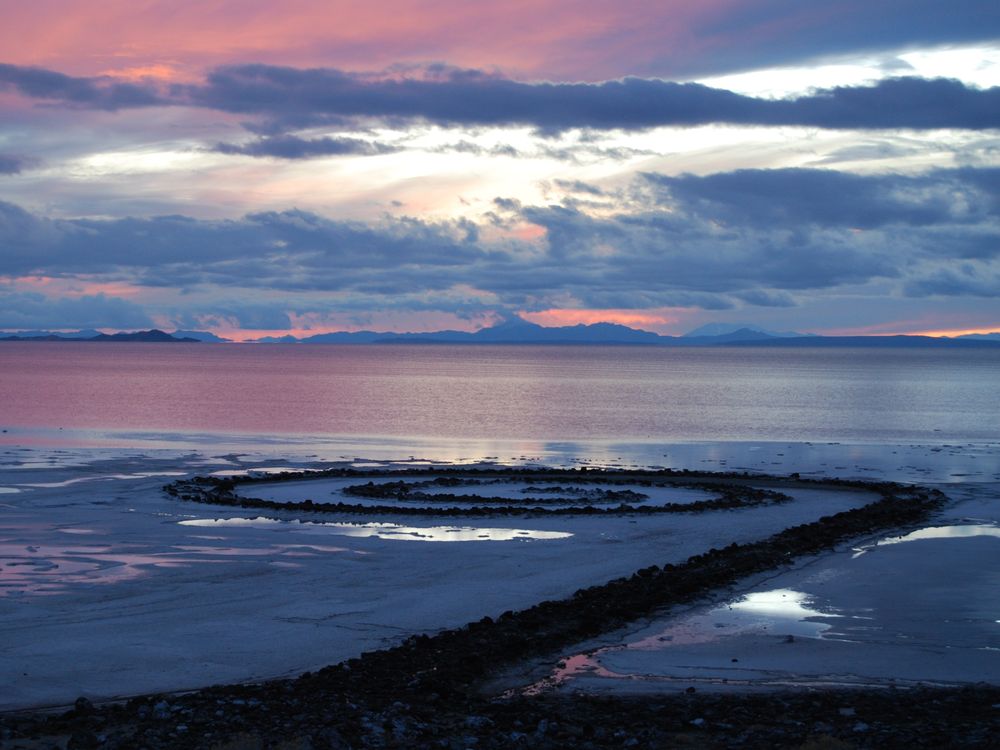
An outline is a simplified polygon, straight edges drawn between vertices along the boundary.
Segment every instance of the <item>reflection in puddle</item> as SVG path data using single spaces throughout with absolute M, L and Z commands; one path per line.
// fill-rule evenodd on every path
M 177 568 L 195 565 L 226 563 L 246 557 L 250 563 L 264 562 L 276 567 L 298 567 L 297 563 L 272 558 L 308 558 L 340 553 L 367 554 L 344 547 L 312 544 L 280 544 L 244 547 L 201 545 L 174 545 L 160 551 L 130 549 L 131 545 L 116 545 L 100 544 L 74 546 L 0 543 L 0 598 L 6 595 L 66 593 L 72 586 L 116 583 L 145 576 L 153 569 Z
M 712 609 L 687 616 L 658 633 L 625 644 L 605 647 L 592 652 L 576 654 L 563 660 L 549 677 L 526 688 L 523 692 L 531 695 L 561 684 L 574 678 L 584 676 L 624 679 L 643 679 L 645 675 L 619 673 L 611 670 L 601 661 L 603 656 L 612 652 L 661 650 L 673 647 L 712 643 L 727 638 L 755 633 L 792 639 L 796 637 L 819 638 L 832 626 L 806 618 L 834 618 L 842 616 L 812 608 L 812 599 L 805 593 L 789 589 L 776 589 L 751 593 Z
M 256 475 L 276 475 L 288 473 L 303 473 L 320 471 L 320 469 L 303 468 L 288 466 L 278 467 L 257 467 L 242 469 L 228 469 L 211 472 L 210 476 L 223 477 L 248 477 Z
M 25 593 L 46 594 L 63 593 L 70 585 L 79 583 L 96 584 L 114 583 L 145 575 L 149 568 L 163 568 L 215 562 L 209 559 L 177 558 L 168 554 L 142 554 L 114 548 L 108 545 L 81 546 L 69 548 L 62 546 L 0 544 L 0 564 L 2 571 L 0 582 L 0 596 Z
M 561 539 L 572 537 L 572 533 L 518 529 L 442 526 L 414 527 L 391 523 L 335 523 L 259 518 L 195 519 L 180 521 L 179 525 L 203 527 L 231 526 L 261 528 L 285 528 L 296 525 L 303 531 L 314 533 L 328 533 L 352 537 L 373 537 L 391 540 L 442 542 L 533 540 Z
M 61 481 L 46 482 L 19 483 L 19 487 L 41 488 L 40 489 L 65 487 L 84 482 L 110 480 L 122 480 L 177 476 L 185 476 L 187 472 L 175 471 L 154 471 L 152 472 L 138 472 L 126 474 L 110 474 L 79 477 Z
M 627 644 L 624 648 L 644 650 L 660 649 L 675 645 L 686 645 L 712 642 L 727 637 L 752 631 L 784 636 L 795 636 L 817 638 L 831 626 L 827 623 L 814 621 L 806 618 L 832 618 L 841 616 L 811 608 L 812 601 L 808 594 L 788 589 L 776 589 L 771 591 L 754 592 L 703 613 L 690 615 L 658 634 Z
M 917 588 L 915 619 L 897 616 L 900 607 L 914 600 L 902 592 L 889 593 L 894 583 L 868 581 L 862 568 L 839 601 L 853 602 L 847 609 L 819 608 L 808 593 L 785 588 L 753 592 L 725 604 L 669 619 L 667 628 L 628 642 L 568 656 L 548 677 L 526 689 L 534 694 L 576 679 L 593 678 L 662 684 L 695 680 L 715 684 L 799 684 L 820 685 L 815 676 L 794 678 L 803 669 L 836 676 L 837 684 L 844 686 L 868 669 L 885 670 L 882 658 L 893 665 L 895 679 L 906 673 L 919 682 L 927 682 L 926 674 L 950 674 L 937 657 L 952 658 L 961 666 L 964 652 L 994 650 L 995 636 L 981 630 L 984 613 L 997 623 L 987 597 L 985 607 L 964 608 L 958 596 L 934 593 L 934 586 L 947 586 L 947 575 L 923 583 L 924 589 Z M 854 550 L 852 560 L 878 547 L 930 540 L 1000 538 L 1000 525 L 966 518 L 967 523 L 929 527 L 886 538 Z M 806 651 L 814 661 L 779 656 L 779 651 L 759 652 L 760 644 L 794 642 L 801 638 L 812 644 Z M 885 598 L 893 603 L 883 612 L 863 606 L 871 602 L 871 587 L 885 586 Z M 956 564 L 942 549 L 954 545 L 928 546 L 928 551 L 947 569 Z M 982 599 L 982 577 L 951 585 L 960 592 L 972 590 Z M 890 649 L 868 666 L 868 649 L 891 646 L 903 648 L 901 659 Z M 842 573 L 835 568 L 813 573 L 809 580 L 815 585 Z M 906 649 L 923 649 L 935 657 L 924 661 L 907 654 Z M 840 674 L 841 659 L 854 659 L 847 674 Z M 661 651 L 660 656 L 639 657 L 640 651 Z M 876 562 L 892 566 L 892 552 L 882 552 L 889 560 Z M 832 643 L 849 644 L 842 653 Z M 743 655 L 756 657 L 751 668 Z M 730 660 L 730 648 L 742 658 Z M 858 563 L 850 563 L 845 572 L 849 574 Z M 861 592 L 857 599 L 850 598 L 850 592 Z M 968 663 L 983 664 L 978 656 Z M 926 609 L 931 601 L 936 609 Z
M 869 551 L 878 547 L 925 540 L 938 539 L 959 539 L 986 536 L 1000 538 L 1000 526 L 990 523 L 982 524 L 968 524 L 932 527 L 928 527 L 914 531 L 903 536 L 889 537 L 880 540 L 872 544 L 856 548 L 853 558 L 857 558 Z

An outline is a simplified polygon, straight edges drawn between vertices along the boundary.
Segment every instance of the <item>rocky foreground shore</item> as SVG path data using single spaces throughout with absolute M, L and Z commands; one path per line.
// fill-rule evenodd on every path
M 363 748 L 436 748 L 801 747 L 805 748 L 894 747 L 996 747 L 1000 729 L 1000 685 L 983 685 L 957 689 L 889 689 L 882 691 L 803 691 L 782 694 L 712 695 L 690 689 L 681 695 L 623 698 L 548 695 L 495 698 L 483 692 L 484 682 L 500 670 L 534 659 L 551 659 L 562 650 L 674 605 L 695 600 L 741 579 L 862 536 L 923 521 L 946 500 L 939 492 L 887 483 L 855 483 L 881 495 L 876 502 L 788 529 L 760 541 L 710 550 L 679 565 L 649 566 L 630 576 L 578 591 L 568 599 L 547 602 L 431 635 L 412 636 L 396 647 L 374 652 L 292 679 L 248 685 L 214 687 L 182 695 L 148 696 L 96 707 L 82 697 L 70 711 L 0 716 L 0 745 L 6 750 L 48 748 L 212 748 L 216 750 Z
M 995 748 L 1000 734 L 1000 688 L 993 686 L 941 689 L 806 692 L 747 695 L 687 693 L 675 696 L 605 698 L 581 696 L 517 698 L 497 701 L 430 694 L 376 705 L 351 694 L 309 693 L 303 685 L 287 682 L 255 687 L 215 688 L 183 696 L 154 696 L 132 700 L 121 706 L 96 708 L 82 698 L 73 709 L 58 716 L 4 717 L 0 746 L 7 750 L 39 750 L 43 748 L 205 748 L 213 750 L 340 750 L 348 748 L 444 748 L 448 750 L 508 748 L 798 748 L 818 750 L 857 748 Z

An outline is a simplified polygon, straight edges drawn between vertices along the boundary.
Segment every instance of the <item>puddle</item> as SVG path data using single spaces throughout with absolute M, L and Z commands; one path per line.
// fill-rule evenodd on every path
M 530 696 L 582 676 L 632 680 L 648 679 L 643 673 L 619 673 L 608 668 L 602 661 L 602 657 L 615 652 L 658 651 L 673 647 L 712 643 L 728 638 L 752 633 L 787 638 L 821 638 L 823 633 L 831 628 L 830 624 L 809 618 L 836 618 L 842 615 L 814 609 L 809 594 L 789 589 L 776 589 L 767 591 L 754 592 L 706 611 L 689 614 L 659 632 L 625 644 L 605 647 L 589 652 L 575 654 L 561 662 L 549 677 L 526 688 L 522 692 Z
M 970 562 L 963 546 L 940 541 L 1000 536 L 999 524 L 966 517 L 965 523 L 926 527 L 854 549 L 851 559 L 832 557 L 828 568 L 809 572 L 807 592 L 817 586 L 816 597 L 791 587 L 752 592 L 719 605 L 704 606 L 648 626 L 622 643 L 569 655 L 544 679 L 524 689 L 531 695 L 571 682 L 578 689 L 589 690 L 587 679 L 601 678 L 637 689 L 654 690 L 692 682 L 721 685 L 805 684 L 816 686 L 825 678 L 844 685 L 851 681 L 915 680 L 929 684 L 959 675 L 963 681 L 975 681 L 992 672 L 988 652 L 996 649 L 996 617 L 992 594 L 995 580 L 979 561 L 957 579 L 948 573 Z M 905 561 L 889 550 L 854 563 L 857 558 L 878 547 L 893 546 L 935 539 L 924 551 L 913 549 Z
M 0 568 L 3 574 L 0 583 L 0 596 L 16 594 L 54 594 L 66 592 L 72 584 L 109 584 L 144 576 L 150 568 L 167 568 L 203 563 L 220 562 L 215 560 L 172 557 L 168 554 L 144 554 L 125 551 L 106 545 L 83 546 L 70 548 L 53 545 L 28 545 L 0 544 Z
M 283 561 L 274 558 L 313 558 L 345 553 L 364 555 L 368 553 L 343 547 L 318 544 L 281 544 L 246 547 L 218 546 L 206 544 L 174 545 L 160 551 L 131 550 L 128 545 L 113 545 L 101 544 L 72 546 L 5 543 L 0 542 L 0 596 L 61 594 L 81 585 L 112 584 L 146 576 L 154 569 L 189 567 L 197 565 L 241 562 L 277 565 Z M 286 559 L 284 567 L 297 567 L 298 563 Z
M 880 540 L 872 544 L 855 548 L 852 558 L 857 558 L 869 551 L 879 547 L 919 541 L 945 539 L 960 539 L 978 537 L 989 537 L 1000 538 L 1000 527 L 992 523 L 967 524 L 931 527 L 920 529 L 901 536 L 889 537 Z
M 446 526 L 414 527 L 391 523 L 337 523 L 259 518 L 191 519 L 177 522 L 182 526 L 205 527 L 295 528 L 307 533 L 324 533 L 361 538 L 372 537 L 389 540 L 440 542 L 468 542 L 565 539 L 571 537 L 572 533 L 520 529 Z
M 62 481 L 48 482 L 20 483 L 18 487 L 43 488 L 61 488 L 84 482 L 110 480 L 120 480 L 139 479 L 166 476 L 185 476 L 187 472 L 175 471 L 155 471 L 153 472 L 139 472 L 127 474 L 110 474 L 79 477 Z
M 673 644 L 682 645 L 713 642 L 725 637 L 750 631 L 766 632 L 772 634 L 817 638 L 831 627 L 828 623 L 811 620 L 806 618 L 828 618 L 841 616 L 811 608 L 812 598 L 807 594 L 789 589 L 776 589 L 771 591 L 754 592 L 702 614 L 693 615 L 657 634 L 629 644 L 626 648 L 647 650 L 663 648 Z
M 228 469 L 211 472 L 210 476 L 223 477 L 247 477 L 257 475 L 265 475 L 289 473 L 310 472 L 321 471 L 317 469 L 301 468 L 289 466 L 282 467 L 257 467 L 242 469 Z

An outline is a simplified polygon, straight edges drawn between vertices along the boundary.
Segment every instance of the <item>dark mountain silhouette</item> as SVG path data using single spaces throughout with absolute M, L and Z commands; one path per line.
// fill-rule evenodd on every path
M 220 337 L 210 332 L 201 331 L 176 330 L 170 333 L 173 338 L 184 339 L 191 339 L 204 342 L 215 343 L 226 343 L 231 342 L 231 339 Z
M 737 323 L 707 323 L 682 335 L 682 338 L 693 338 L 716 337 L 724 336 L 744 331 L 760 334 L 766 337 L 797 337 L 814 335 L 790 331 L 773 331 L 753 324 Z M 745 339 L 749 337 L 744 334 Z
M 402 333 L 369 331 L 324 333 L 300 339 L 290 336 L 261 338 L 257 343 L 350 344 L 457 344 L 646 345 L 672 347 L 752 346 L 815 347 L 949 347 L 1000 346 L 1000 334 L 980 337 L 940 338 L 921 336 L 868 336 L 834 337 L 788 332 L 767 331 L 755 326 L 736 327 L 732 324 L 708 324 L 679 337 L 665 336 L 612 323 L 583 324 L 560 327 L 544 327 L 514 316 L 494 326 L 474 332 L 449 330 L 421 333 Z
M 147 331 L 140 331 L 128 333 L 122 332 L 111 334 L 102 334 L 87 340 L 91 341 L 114 342 L 197 342 L 197 339 L 191 338 L 177 338 L 161 330 L 156 329 L 152 329 Z
M 733 343 L 748 342 L 763 342 L 780 338 L 751 328 L 742 328 L 722 334 L 693 336 L 686 334 L 675 342 L 676 346 L 709 346 Z
M 616 324 L 604 323 L 558 327 L 544 327 L 519 318 L 512 318 L 492 327 L 482 329 L 473 333 L 457 331 L 445 331 L 422 334 L 396 334 L 375 341 L 387 343 L 431 341 L 443 343 L 504 344 L 660 344 L 670 338 Z
M 82 329 L 84 330 L 68 331 L 30 330 L 15 331 L 7 333 L 0 333 L 0 337 L 7 338 L 15 337 L 19 339 L 86 339 L 93 338 L 101 333 L 93 329 Z
M 796 338 L 784 338 L 756 339 L 727 342 L 732 346 L 762 346 L 792 348 L 815 347 L 829 348 L 834 347 L 869 347 L 910 348 L 914 347 L 957 348 L 1000 347 L 1000 339 L 978 339 L 935 337 L 915 335 L 894 335 L 889 336 L 816 336 Z
M 669 347 L 702 347 L 725 346 L 761 347 L 903 347 L 968 348 L 1000 346 L 1000 333 L 975 334 L 952 338 L 909 335 L 885 336 L 823 336 L 785 332 L 768 332 L 751 326 L 733 329 L 731 324 L 709 324 L 679 337 L 665 336 L 612 323 L 583 324 L 560 327 L 544 327 L 517 317 L 512 317 L 497 325 L 474 332 L 447 330 L 423 333 L 401 333 L 368 331 L 323 333 L 299 339 L 290 335 L 257 339 L 254 343 L 303 344 L 454 344 L 639 345 Z M 0 334 L 0 341 L 199 342 L 224 343 L 229 341 L 210 333 L 195 331 L 176 331 L 173 335 L 155 329 L 146 331 L 81 336 L 85 331 L 62 334 L 43 331 L 24 331 L 9 335 Z M 724 331 L 715 335 L 704 335 L 701 331 Z
M 101 333 L 87 338 L 71 337 L 54 334 L 47 334 L 40 336 L 9 336 L 0 338 L 0 341 L 66 341 L 107 342 L 176 342 L 199 343 L 196 338 L 178 338 L 157 329 L 152 329 L 147 331 L 127 332 L 120 332 L 113 334 L 105 334 Z
M 381 339 L 398 335 L 391 333 L 368 331 L 361 331 L 357 332 L 335 332 L 315 335 L 301 339 L 302 343 L 312 344 L 335 343 L 373 343 Z

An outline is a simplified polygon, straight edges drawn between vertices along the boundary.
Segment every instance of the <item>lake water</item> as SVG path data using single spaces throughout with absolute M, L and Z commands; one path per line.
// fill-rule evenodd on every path
M 996 440 L 1000 434 L 1000 350 L 803 349 L 487 346 L 408 345 L 317 346 L 267 345 L 39 343 L 0 343 L 0 426 L 8 443 L 28 431 L 88 433 L 142 431 L 268 435 L 371 436 L 484 440 L 745 441 L 946 442 Z
M 216 473 L 224 476 L 352 462 L 358 467 L 460 462 L 632 465 L 895 480 L 942 486 L 955 501 L 926 529 L 901 529 L 897 541 L 863 540 L 860 558 L 849 548 L 765 582 L 766 588 L 800 592 L 817 612 L 858 612 L 863 625 L 878 625 L 862 648 L 817 661 L 821 676 L 877 667 L 875 677 L 930 664 L 950 681 L 976 681 L 997 674 L 995 646 L 997 545 L 998 493 L 1000 486 L 1000 351 L 714 349 L 686 350 L 615 347 L 312 346 L 46 343 L 0 343 L 0 617 L 5 658 L 0 661 L 0 709 L 69 704 L 82 693 L 94 699 L 296 674 L 391 644 L 412 633 L 430 632 L 571 595 L 577 589 L 734 542 L 752 541 L 844 508 L 858 500 L 798 489 L 794 503 L 701 516 L 571 516 L 495 519 L 305 516 L 279 510 L 263 518 L 239 508 L 194 507 L 165 495 L 161 485 L 177 477 Z M 752 667 L 762 648 L 753 641 L 744 652 L 722 654 L 723 665 Z M 923 538 L 957 526 L 976 535 L 954 539 Z M 825 656 L 830 639 L 795 638 Z M 629 664 L 609 662 L 608 668 L 625 673 Z M 909 637 L 934 632 L 930 642 Z

